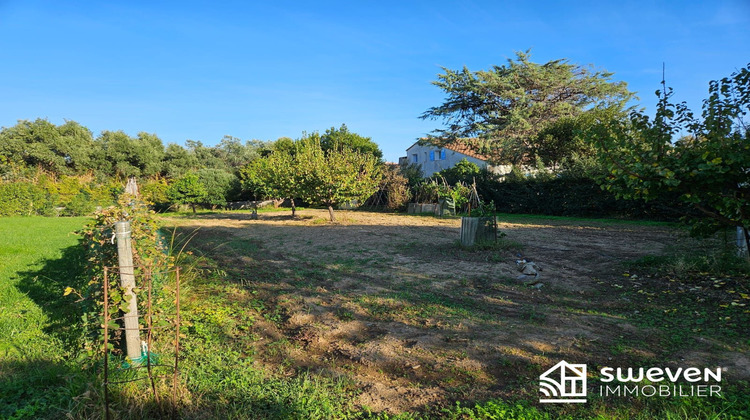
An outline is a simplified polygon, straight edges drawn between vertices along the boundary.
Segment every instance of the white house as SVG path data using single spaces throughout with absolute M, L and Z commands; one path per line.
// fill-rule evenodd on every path
M 510 165 L 492 166 L 488 166 L 488 158 L 476 152 L 465 145 L 456 143 L 440 147 L 428 144 L 422 145 L 416 142 L 406 150 L 407 156 L 399 158 L 399 164 L 416 164 L 421 166 L 424 177 L 430 177 L 435 173 L 452 167 L 463 159 L 475 164 L 481 168 L 488 168 L 493 172 L 504 174 L 510 172 L 511 168 Z

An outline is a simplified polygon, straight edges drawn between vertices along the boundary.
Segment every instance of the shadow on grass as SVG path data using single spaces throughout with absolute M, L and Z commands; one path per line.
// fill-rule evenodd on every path
M 87 387 L 87 377 L 78 369 L 65 362 L 39 359 L 37 360 L 7 361 L 0 361 L 0 418 L 64 418 L 66 413 L 70 412 L 76 403 L 76 397 L 83 394 Z
M 80 290 L 86 286 L 86 281 L 84 277 L 86 256 L 85 249 L 79 244 L 63 249 L 61 258 L 43 260 L 42 267 L 37 270 L 18 272 L 19 280 L 17 288 L 24 293 L 39 307 L 43 310 L 48 320 L 48 325 L 44 328 L 44 332 L 57 338 L 64 344 L 65 350 L 74 351 L 83 332 L 80 321 L 81 311 L 74 295 L 63 296 L 67 286 Z
M 41 359 L 29 360 L 0 361 L 0 419 L 63 419 L 105 419 L 105 397 L 100 376 L 92 370 L 84 370 L 73 361 L 57 361 Z M 110 419 L 162 419 L 173 418 L 171 401 L 162 400 L 161 404 L 156 402 L 151 394 L 143 394 L 148 391 L 146 386 L 141 386 L 143 391 L 134 396 L 133 392 L 125 392 L 114 385 L 110 387 Z
M 6 357 L 0 356 L 0 418 L 70 418 L 75 419 L 104 418 L 104 398 L 101 367 L 86 368 L 77 361 L 84 329 L 80 317 L 82 310 L 74 294 L 63 296 L 67 286 L 80 290 L 87 288 L 85 248 L 78 244 L 62 249 L 60 257 L 40 261 L 35 269 L 18 272 L 17 288 L 31 299 L 43 312 L 46 318 L 43 330 L 49 337 L 47 341 L 58 343 L 63 347 L 57 352 L 35 357 L 21 348 L 16 356 Z M 209 355 L 199 354 L 196 360 L 185 362 L 185 372 L 181 374 L 182 398 L 179 404 L 179 418 L 312 418 L 321 407 L 306 400 L 304 395 L 316 395 L 317 382 L 300 378 L 293 380 L 267 380 L 263 371 L 251 365 L 238 369 L 237 360 L 219 360 Z M 162 398 L 161 405 L 155 401 L 146 381 L 136 384 L 110 385 L 111 418 L 130 419 L 148 419 L 172 418 L 171 402 Z M 208 396 L 194 403 L 193 393 Z M 191 371 L 204 377 L 201 382 L 190 376 Z M 215 370 L 205 368 L 216 360 Z M 185 348 L 184 357 L 191 357 L 189 350 Z M 331 405 L 329 412 L 336 413 L 335 407 Z M 232 376 L 235 381 L 223 381 Z

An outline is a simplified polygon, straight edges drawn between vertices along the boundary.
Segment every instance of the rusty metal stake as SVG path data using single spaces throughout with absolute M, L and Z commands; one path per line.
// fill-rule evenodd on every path
M 151 385 L 152 390 L 156 402 L 160 407 L 158 392 L 157 394 L 155 383 L 152 372 L 151 360 L 152 338 L 152 331 L 153 327 L 152 318 L 152 272 L 150 267 L 146 269 L 146 274 L 148 290 L 147 311 L 147 323 L 148 327 L 147 336 L 146 356 L 147 370 Z
M 173 380 L 173 418 L 177 420 L 178 416 L 177 398 L 178 390 L 178 369 L 179 347 L 180 325 L 180 267 L 176 267 L 175 273 L 176 285 L 176 323 L 175 346 L 175 354 Z
M 105 419 L 110 420 L 109 409 L 109 397 L 108 366 L 108 360 L 109 356 L 108 347 L 108 326 L 109 320 L 108 303 L 108 267 L 104 267 L 104 277 L 103 281 L 104 293 L 104 346 L 104 386 L 105 408 Z

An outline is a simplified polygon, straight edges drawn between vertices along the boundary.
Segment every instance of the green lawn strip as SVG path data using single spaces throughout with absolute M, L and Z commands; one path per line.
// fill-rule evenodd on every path
M 76 354 L 73 344 L 77 334 L 76 308 L 72 296 L 63 297 L 65 286 L 75 286 L 80 277 L 83 251 L 78 244 L 78 237 L 71 233 L 84 225 L 87 219 L 81 217 L 75 218 L 11 217 L 0 219 L 0 322 L 0 418 L 16 416 L 35 418 L 56 417 L 69 410 L 73 403 L 73 398 L 85 389 L 85 381 L 74 361 Z
M 564 224 L 568 223 L 572 224 L 597 225 L 626 225 L 662 227 L 679 227 L 680 223 L 661 221 L 634 219 L 600 218 L 592 218 L 569 216 L 558 216 L 534 214 L 496 213 L 498 223 L 531 224 L 549 223 L 560 224 Z M 420 213 L 418 214 L 405 214 L 405 216 L 414 217 L 425 217 L 443 219 L 457 219 L 468 216 L 468 214 L 460 213 L 454 216 L 438 216 L 432 213 Z
M 498 222 L 518 223 L 525 224 L 535 224 L 540 222 L 549 221 L 561 223 L 570 222 L 578 224 L 583 223 L 588 223 L 608 225 L 627 225 L 650 226 L 661 226 L 678 227 L 679 223 L 661 221 L 629 219 L 601 218 L 591 218 L 567 216 L 553 216 L 547 215 L 525 214 L 497 213 Z
M 194 213 L 191 211 L 168 211 L 159 214 L 166 218 L 184 219 L 205 218 L 209 216 L 236 215 L 241 215 L 246 216 L 251 214 L 252 210 L 248 209 L 238 210 L 224 210 L 222 209 L 212 210 L 202 209 Z M 258 213 L 277 213 L 288 212 L 291 216 L 291 208 L 285 207 L 279 207 L 268 206 L 257 209 Z M 306 209 L 306 207 L 297 207 L 296 211 L 301 211 Z

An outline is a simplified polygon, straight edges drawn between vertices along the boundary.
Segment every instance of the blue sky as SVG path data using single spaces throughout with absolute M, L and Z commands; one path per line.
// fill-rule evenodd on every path
M 273 140 L 282 136 L 294 137 L 346 123 L 352 131 L 371 137 L 382 147 L 386 160 L 395 161 L 417 138 L 440 126 L 438 121 L 420 121 L 419 114 L 443 101 L 444 94 L 431 84 L 443 68 L 479 70 L 503 63 L 516 52 L 532 48 L 532 61 L 541 62 L 560 58 L 610 71 L 640 95 L 640 105 L 652 111 L 665 62 L 667 83 L 676 90 L 675 99 L 698 111 L 710 80 L 724 77 L 750 62 L 750 1 L 568 1 L 550 2 L 459 1 L 171 2 L 0 1 L 0 125 L 7 127 L 22 119 L 46 118 L 59 125 L 66 119 L 78 121 L 95 132 L 121 129 L 134 136 L 139 130 L 157 134 L 165 143 L 184 143 L 188 138 L 215 145 L 225 134 L 244 139 Z

